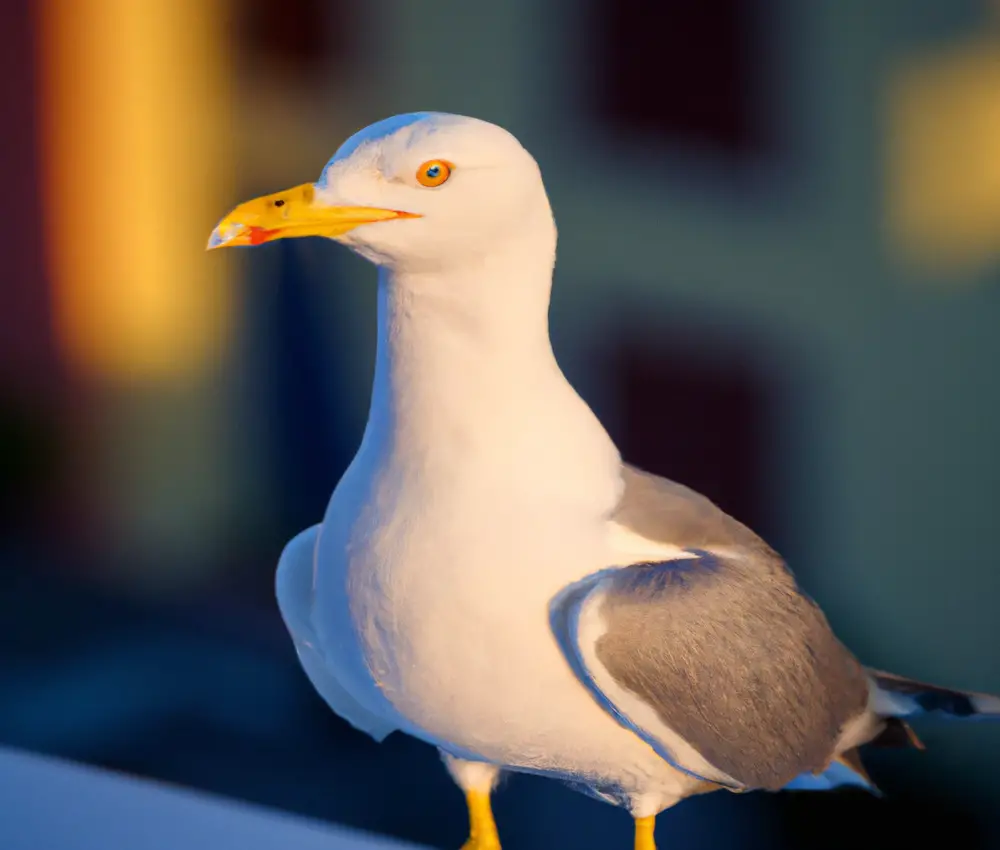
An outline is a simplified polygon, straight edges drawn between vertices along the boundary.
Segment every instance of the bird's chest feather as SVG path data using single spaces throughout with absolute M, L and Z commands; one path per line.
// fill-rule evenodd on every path
M 447 488 L 423 487 L 416 493 L 412 482 L 382 477 L 348 500 L 335 498 L 326 522 L 316 585 L 320 620 L 337 637 L 352 660 L 347 676 L 374 699 L 386 700 L 413 731 L 475 747 L 477 734 L 488 732 L 483 716 L 518 716 L 519 702 L 532 697 L 525 683 L 551 681 L 565 666 L 548 626 L 548 602 L 563 586 L 604 565 L 599 528 L 571 527 L 549 503 L 544 511 L 526 495 L 524 499 L 500 498 L 477 477 L 468 481 L 459 475 Z

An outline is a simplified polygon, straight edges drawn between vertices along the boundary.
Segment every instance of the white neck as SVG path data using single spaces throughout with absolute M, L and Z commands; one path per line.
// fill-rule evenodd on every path
M 409 272 L 378 270 L 378 347 L 369 426 L 396 431 L 406 429 L 412 436 L 424 426 L 461 427 L 464 421 L 474 417 L 476 431 L 482 428 L 487 409 L 495 415 L 525 397 L 542 378 L 560 379 L 549 340 L 547 316 L 552 265 L 506 261 L 502 258 L 483 259 L 448 270 Z M 493 305 L 491 294 L 502 295 L 501 303 Z
M 370 412 L 363 447 L 423 473 L 488 476 L 542 493 L 553 486 L 578 490 L 582 478 L 617 476 L 618 453 L 594 416 L 563 376 L 552 352 L 548 330 L 548 308 L 555 247 L 526 243 L 499 255 L 433 273 L 380 270 L 378 289 L 378 349 Z

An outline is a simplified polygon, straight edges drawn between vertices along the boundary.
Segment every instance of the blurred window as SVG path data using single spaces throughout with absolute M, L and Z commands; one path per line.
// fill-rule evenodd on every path
M 657 142 L 703 149 L 736 160 L 757 159 L 770 153 L 773 144 L 768 85 L 768 39 L 774 13 L 768 0 L 594 0 L 591 38 L 599 56 L 592 66 L 597 78 L 592 86 L 595 112 L 604 123 Z

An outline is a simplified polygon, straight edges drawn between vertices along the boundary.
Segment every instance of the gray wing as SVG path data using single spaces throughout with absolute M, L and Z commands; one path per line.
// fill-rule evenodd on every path
M 804 773 L 822 772 L 830 763 L 845 725 L 866 711 L 870 684 L 863 668 L 833 634 L 821 610 L 799 587 L 779 556 L 750 531 L 698 494 L 664 479 L 625 468 L 625 495 L 613 520 L 652 542 L 677 545 L 689 557 L 652 563 L 637 563 L 601 571 L 566 589 L 552 602 L 551 624 L 571 666 L 605 708 L 675 766 L 696 777 L 738 788 L 779 789 Z
M 313 604 L 312 573 L 315 552 L 321 526 L 316 525 L 300 533 L 287 544 L 280 558 L 276 578 L 276 594 L 281 615 L 292 637 L 299 660 L 313 686 L 334 712 L 361 731 L 380 741 L 395 730 L 395 726 L 365 710 L 340 684 L 327 666 L 311 620 Z

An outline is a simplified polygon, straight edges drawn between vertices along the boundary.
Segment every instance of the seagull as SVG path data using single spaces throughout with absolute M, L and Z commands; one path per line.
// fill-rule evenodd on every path
M 315 689 L 339 716 L 379 741 L 397 729 L 436 746 L 467 802 L 471 832 L 463 850 L 499 850 L 500 843 L 489 801 L 505 770 L 553 777 L 631 813 L 636 850 L 654 850 L 655 816 L 687 797 L 716 790 L 828 789 L 851 784 L 878 793 L 857 755 L 862 744 L 923 748 L 905 718 L 929 712 L 963 718 L 1000 715 L 1000 698 L 938 687 L 864 667 L 842 643 L 779 555 L 756 534 L 696 491 L 625 463 L 608 433 L 561 372 L 550 345 L 548 316 L 557 231 L 538 165 L 516 138 L 496 125 L 468 117 L 428 112 L 394 116 L 360 131 L 345 142 L 313 182 L 236 206 L 212 232 L 208 248 L 257 245 L 284 238 L 316 236 L 337 240 L 378 266 L 377 355 L 367 426 L 355 457 L 332 494 L 324 520 L 288 542 L 277 567 L 276 598 L 301 663 Z

